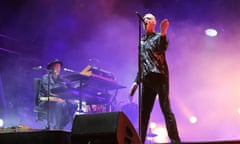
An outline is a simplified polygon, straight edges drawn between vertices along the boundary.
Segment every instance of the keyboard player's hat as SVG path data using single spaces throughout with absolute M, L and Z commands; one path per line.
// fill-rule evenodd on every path
M 59 64 L 62 66 L 63 65 L 62 61 L 59 60 L 59 59 L 56 59 L 52 60 L 52 61 L 48 63 L 47 68 L 48 70 L 51 69 L 53 65 L 58 63 Z

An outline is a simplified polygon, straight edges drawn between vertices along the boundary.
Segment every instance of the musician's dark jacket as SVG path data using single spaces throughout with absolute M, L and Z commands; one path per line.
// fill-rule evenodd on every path
M 166 36 L 161 36 L 161 34 L 156 32 L 155 32 L 148 35 L 144 35 L 141 39 L 141 49 L 140 54 L 141 58 L 142 76 L 143 80 L 148 74 L 153 73 L 158 73 L 166 77 L 168 77 L 169 74 L 168 67 L 166 60 L 165 51 L 167 50 L 168 44 L 168 40 Z M 139 71 L 135 79 L 135 82 L 139 83 L 140 81 L 140 74 Z
M 40 96 L 45 96 L 45 98 L 48 94 L 49 93 L 50 95 L 50 97 L 52 93 L 55 93 L 53 92 L 51 91 L 55 88 L 58 88 L 63 87 L 61 88 L 66 88 L 66 86 L 62 78 L 61 77 L 60 75 L 57 79 L 54 79 L 52 75 L 50 74 L 46 74 L 42 76 L 42 87 L 40 91 Z M 48 84 L 49 86 L 49 92 L 48 91 Z

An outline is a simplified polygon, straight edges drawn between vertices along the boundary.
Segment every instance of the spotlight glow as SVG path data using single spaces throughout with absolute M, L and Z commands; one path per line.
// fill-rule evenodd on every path
M 239 115 L 240 113 L 240 106 L 237 111 L 238 113 Z
M 190 123 L 194 124 L 195 123 L 197 122 L 197 117 L 193 116 L 192 115 L 189 119 Z
M 166 128 L 161 124 L 153 122 L 150 122 L 149 129 L 149 134 L 153 134 L 152 135 L 151 137 L 150 135 L 145 138 L 151 143 L 153 142 L 154 143 L 167 143 L 168 141 L 168 136 Z
M 157 134 L 157 136 L 153 138 L 153 141 L 157 143 L 164 143 L 168 142 L 168 136 L 166 128 L 160 125 L 158 125 L 154 130 L 153 128 L 153 133 Z
M 209 28 L 205 30 L 205 35 L 210 36 L 208 37 L 213 37 L 217 36 L 218 33 L 216 29 L 210 28 Z
M 152 129 L 154 129 L 156 127 L 156 123 L 152 122 L 150 122 L 150 126 L 148 126 Z
M 4 123 L 3 119 L 0 119 L 0 127 L 3 127 Z

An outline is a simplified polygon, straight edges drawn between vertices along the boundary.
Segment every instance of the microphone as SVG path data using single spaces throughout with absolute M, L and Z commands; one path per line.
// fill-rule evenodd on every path
M 62 69 L 66 72 L 76 72 L 74 70 L 66 68 Z
M 141 16 L 139 12 L 136 12 L 136 14 L 141 21 L 146 25 L 147 24 L 144 20 L 142 16 Z
M 40 64 L 39 66 L 32 67 L 33 70 L 41 70 L 43 68 Z

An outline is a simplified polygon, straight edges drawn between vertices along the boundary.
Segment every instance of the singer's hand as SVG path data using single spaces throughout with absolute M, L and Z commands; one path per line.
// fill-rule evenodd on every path
M 134 96 L 133 96 L 138 86 L 139 85 L 135 82 L 134 82 L 131 87 L 129 97 L 129 102 L 132 103 L 134 102 Z
M 160 31 L 162 36 L 165 36 L 167 33 L 167 31 L 169 27 L 169 23 L 168 19 L 164 19 L 164 21 L 163 19 L 160 25 Z
M 135 82 L 134 82 L 131 87 L 130 92 L 130 96 L 133 96 L 138 86 L 139 85 Z

